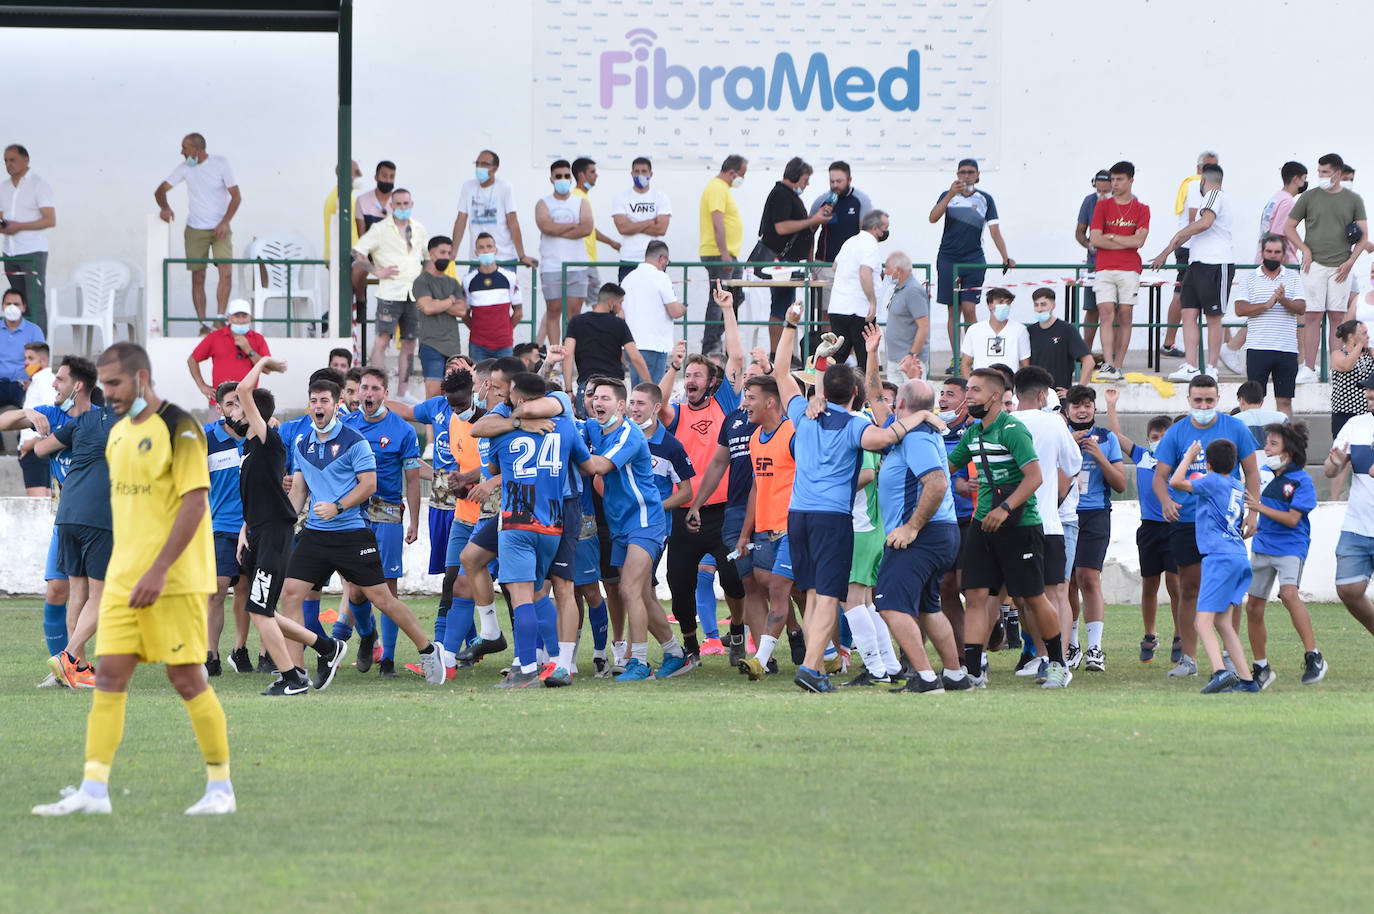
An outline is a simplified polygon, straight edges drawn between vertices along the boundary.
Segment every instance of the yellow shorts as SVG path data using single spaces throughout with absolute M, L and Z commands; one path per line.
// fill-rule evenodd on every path
M 164 595 L 151 606 L 135 609 L 127 606 L 127 595 L 114 595 L 105 590 L 100 603 L 95 655 L 136 655 L 144 662 L 163 662 L 169 665 L 204 663 L 207 655 L 207 594 Z
M 184 231 L 185 255 L 188 259 L 201 259 L 210 257 L 212 252 L 215 259 L 232 259 L 232 232 L 228 232 L 223 240 L 214 239 L 214 229 L 195 229 L 188 226 Z M 189 271 L 204 271 L 207 265 L 202 263 L 193 263 L 187 265 Z

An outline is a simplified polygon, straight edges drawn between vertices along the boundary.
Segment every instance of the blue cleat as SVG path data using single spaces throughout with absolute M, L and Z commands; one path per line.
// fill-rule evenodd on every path
M 1232 687 L 1227 691 L 1242 692 L 1260 692 L 1261 688 L 1259 684 L 1255 679 L 1250 680 L 1240 680 Z
M 804 666 L 799 666 L 795 675 L 794 684 L 806 691 L 817 693 L 834 692 L 835 688 L 827 675 Z
M 667 679 L 687 673 L 699 666 L 700 661 L 689 655 L 681 656 L 664 656 L 660 666 L 654 678 L 659 679 Z
M 624 672 L 614 677 L 614 681 L 623 682 L 643 681 L 652 678 L 654 674 L 650 666 L 636 658 L 632 658 L 626 665 Z
M 1201 694 L 1213 694 L 1227 691 L 1240 682 L 1236 674 L 1228 670 L 1221 670 L 1213 673 L 1206 685 L 1201 690 Z

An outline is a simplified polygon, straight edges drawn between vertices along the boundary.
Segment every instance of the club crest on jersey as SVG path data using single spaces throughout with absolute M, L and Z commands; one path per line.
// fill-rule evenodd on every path
M 141 439 L 137 447 L 137 448 L 140 453 L 148 453 L 151 449 L 151 438 L 146 438 Z
M 389 436 L 384 436 L 380 438 L 379 443 L 381 448 L 384 449 L 388 446 L 390 440 Z
M 340 451 L 340 446 L 338 443 L 330 444 L 330 453 L 331 457 L 337 457 Z
M 1284 499 L 1291 500 L 1296 490 L 1296 484 L 1289 482 L 1285 482 L 1282 486 L 1282 491 Z

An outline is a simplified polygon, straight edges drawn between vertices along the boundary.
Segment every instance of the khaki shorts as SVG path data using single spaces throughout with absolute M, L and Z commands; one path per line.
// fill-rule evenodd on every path
M 129 608 L 127 595 L 117 595 L 105 590 L 100 601 L 95 656 L 133 654 L 145 662 L 162 662 L 170 665 L 203 664 L 207 655 L 207 593 L 162 595 L 153 605 L 139 609 Z
M 1136 303 L 1141 274 L 1132 271 L 1120 270 L 1096 270 L 1093 288 L 1095 297 L 1098 303 L 1106 302 L 1131 306 Z
M 224 239 L 216 241 L 213 229 L 195 229 L 188 226 L 184 232 L 185 256 L 189 259 L 202 259 L 210 257 L 212 252 L 215 259 L 232 259 L 232 232 L 227 232 Z M 202 263 L 192 263 L 187 265 L 189 272 L 204 271 L 207 265 Z
M 1307 272 L 1302 274 L 1302 282 L 1306 299 L 1306 313 L 1321 313 L 1325 311 L 1345 312 L 1348 307 L 1348 300 L 1351 282 L 1351 274 L 1342 282 L 1336 282 L 1337 267 L 1329 267 L 1314 263 Z

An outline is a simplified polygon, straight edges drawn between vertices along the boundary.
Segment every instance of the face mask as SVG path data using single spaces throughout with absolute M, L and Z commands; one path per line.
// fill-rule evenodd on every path
M 243 335 L 249 332 L 251 325 L 249 324 L 231 324 L 229 325 L 231 332 L 237 335 Z
M 1054 314 L 1051 310 L 1044 312 L 1036 312 L 1036 320 L 1042 324 L 1047 324 L 1054 320 Z
M 351 183 L 351 188 L 354 190 L 358 189 L 360 182 L 359 178 L 354 178 Z
M 1300 195 L 1306 192 L 1309 188 L 1309 184 L 1310 183 L 1306 182 L 1298 189 L 1297 193 Z
M 395 187 L 394 182 L 385 182 L 379 181 L 376 185 L 377 192 L 383 194 L 390 194 Z
M 1151 455 L 1155 453 L 1159 443 L 1158 441 L 1152 441 L 1147 444 L 1147 449 Z
M 1272 471 L 1276 472 L 1285 466 L 1287 462 L 1281 455 L 1266 455 L 1265 460 L 1265 465 Z
M 487 167 L 477 166 L 475 170 L 475 174 L 476 178 L 480 184 L 484 184 L 490 179 L 490 172 Z
M 1209 425 L 1216 417 L 1217 412 L 1215 408 L 1209 409 L 1190 409 L 1190 416 L 1195 423 L 1201 426 Z
M 877 236 L 877 239 L 880 243 L 885 242 L 889 239 L 890 235 L 890 230 L 884 230 Z
M 434 259 L 434 266 L 437 272 L 443 273 L 451 263 L 451 259 L 443 258 Z
M 18 305 L 10 304 L 4 306 L 3 313 L 6 320 L 10 322 L 17 322 L 22 319 L 23 313 L 22 309 Z
M 241 437 L 246 436 L 248 429 L 248 424 L 246 420 L 233 421 L 226 417 L 225 424 L 233 433 Z
M 413 209 L 407 206 L 406 208 L 398 208 L 393 211 L 394 218 L 401 221 L 409 220 Z
M 374 412 L 370 413 L 367 413 L 364 406 L 360 406 L 360 408 L 364 413 L 365 417 L 370 420 L 380 419 L 385 409 L 384 404 L 380 404 Z
M 29 363 L 24 366 L 25 373 L 31 378 L 35 376 L 41 369 L 41 366 L 37 363 Z
M 636 423 L 641 430 L 647 433 L 649 429 L 653 427 L 655 420 L 651 418 L 641 423 Z
M 1010 305 L 1000 304 L 993 307 L 993 315 L 996 320 L 1001 321 L 1005 321 L 1009 318 L 1011 311 Z
M 198 157 L 194 156 L 185 156 L 185 164 L 189 167 L 194 167 L 198 165 L 199 161 Z
M 60 412 L 67 412 L 76 406 L 74 397 L 69 397 L 59 405 Z
M 603 420 L 597 419 L 598 423 L 603 430 L 608 430 L 619 422 L 620 417 L 616 415 L 612 415 Z
M 556 179 L 553 183 L 554 189 L 556 194 L 562 195 L 570 193 L 572 186 L 572 181 L 569 179 Z
M 470 421 L 476 410 L 475 404 L 460 414 L 455 414 L 457 419 L 464 422 Z
M 477 254 L 477 259 L 480 265 L 485 266 L 490 266 L 495 264 L 497 255 L 493 252 L 485 252 Z
M 979 420 L 985 418 L 989 411 L 988 407 L 982 404 L 970 403 L 967 409 L 968 414 L 971 418 Z
M 327 436 L 334 430 L 338 423 L 338 416 L 336 414 L 331 416 L 330 421 L 324 426 L 320 426 L 314 423 L 312 417 L 312 424 L 317 432 L 321 435 Z
M 1324 177 L 1319 179 L 1318 188 L 1324 190 L 1329 190 L 1334 184 L 1333 178 L 1329 177 Z
M 958 417 L 958 410 L 943 410 L 938 413 L 938 417 L 947 424 L 953 423 Z
M 801 196 L 803 191 L 802 190 L 802 189 L 799 185 L 798 187 L 794 188 L 794 193 L 795 191 L 796 195 Z
M 737 175 L 732 181 L 731 186 L 736 189 L 741 188 L 744 182 L 744 177 Z
M 1090 420 L 1078 422 L 1068 418 L 1067 423 L 1070 429 L 1074 431 L 1083 431 L 1091 429 L 1094 421 Z
M 632 175 L 634 187 L 641 190 L 646 189 L 650 186 L 651 177 L 646 175 Z
M 141 386 L 136 388 L 136 395 L 130 407 L 128 415 L 133 418 L 141 415 L 148 405 L 146 400 L 142 395 Z
M 1276 271 L 1280 268 L 1281 264 L 1280 260 L 1268 259 L 1264 259 L 1262 262 L 1264 269 L 1271 272 Z

